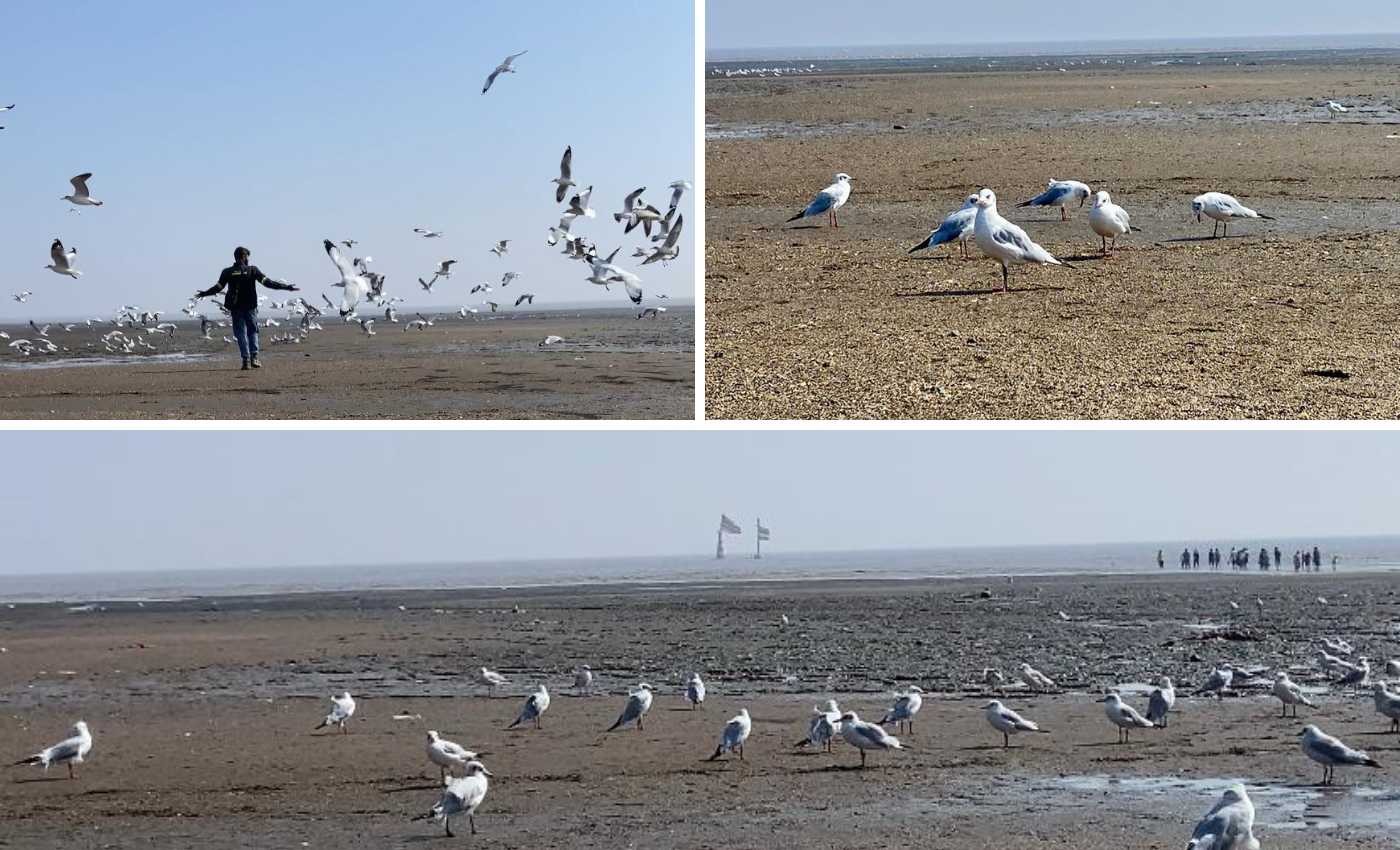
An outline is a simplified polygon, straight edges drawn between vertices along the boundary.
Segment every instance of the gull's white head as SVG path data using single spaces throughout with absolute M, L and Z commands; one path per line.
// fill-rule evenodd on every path
M 1314 725 L 1309 724 L 1302 729 L 1298 734 L 1301 737 L 1315 737 L 1320 734 L 1320 730 Z
M 998 700 L 991 700 L 982 707 L 984 709 L 993 709 L 1000 710 L 1002 707 L 1002 703 Z
M 1172 680 L 1167 676 L 1163 676 L 1159 681 L 1159 687 L 1166 689 L 1171 689 L 1173 686 Z
M 826 703 L 825 712 L 830 713 L 839 713 L 839 708 L 836 699 L 829 699 Z
M 1111 691 L 1106 693 L 1104 697 L 1096 702 L 1106 703 L 1115 705 L 1121 703 L 1121 697 L 1117 692 Z
M 435 742 L 439 740 L 439 733 L 435 730 L 429 730 L 426 734 L 429 741 L 431 742 Z
M 1248 800 L 1248 796 L 1245 787 L 1242 783 L 1234 783 L 1223 791 L 1222 798 L 1231 802 L 1239 802 Z
M 962 208 L 965 209 L 971 208 L 977 206 L 978 200 L 978 194 L 970 194 L 966 197 Z
M 976 206 L 980 209 L 987 209 L 996 210 L 996 198 L 995 194 L 992 190 L 984 188 L 977 195 Z M 1024 669 L 1030 665 L 1023 665 Z
M 1204 194 L 1195 197 L 1192 202 L 1192 210 L 1198 222 L 1202 221 L 1202 216 L 1205 203 L 1205 195 Z
M 1094 198 L 1093 207 L 1098 208 L 1111 202 L 1110 194 L 1106 191 L 1101 190 L 1095 193 Z
M 847 183 L 851 182 L 852 178 L 846 173 L 842 172 L 835 175 L 835 182 L 840 183 Z
M 642 682 L 637 685 L 638 690 L 650 691 L 654 688 L 650 683 Z
M 844 723 L 851 723 L 860 722 L 857 713 L 853 711 L 846 711 L 841 717 L 841 721 Z
M 79 720 L 74 724 L 73 729 L 78 735 L 89 735 L 89 728 L 85 721 Z
M 479 761 L 473 760 L 466 763 L 463 767 L 465 776 L 471 776 L 480 774 L 489 777 L 495 776 Z

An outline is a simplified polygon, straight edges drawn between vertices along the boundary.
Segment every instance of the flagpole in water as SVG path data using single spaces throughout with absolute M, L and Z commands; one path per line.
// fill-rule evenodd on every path
M 756 518 L 756 527 L 755 538 L 756 548 L 754 557 L 756 560 L 761 558 L 762 527 L 761 523 L 761 519 Z
M 723 529 L 717 529 L 717 536 L 716 559 L 719 560 L 724 558 L 725 554 L 723 544 Z

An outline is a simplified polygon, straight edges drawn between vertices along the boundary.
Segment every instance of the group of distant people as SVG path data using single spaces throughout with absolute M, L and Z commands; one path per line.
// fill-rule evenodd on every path
M 1224 563 L 1234 571 L 1246 571 L 1250 568 L 1251 552 L 1246 548 L 1231 548 L 1227 555 L 1217 548 L 1209 548 L 1206 554 L 1206 566 L 1213 571 L 1218 571 Z M 1292 560 L 1294 572 L 1321 572 L 1323 560 L 1319 548 L 1315 546 L 1311 549 L 1294 550 Z M 1258 571 L 1283 571 L 1286 563 L 1282 552 L 1276 545 L 1272 550 L 1272 557 L 1269 549 L 1263 546 L 1259 549 L 1256 562 Z M 1201 555 L 1198 549 L 1184 548 L 1179 556 L 1179 569 L 1184 570 L 1199 570 L 1201 563 Z M 1158 549 L 1157 564 L 1160 569 L 1164 569 L 1166 563 L 1163 550 Z M 1334 554 L 1331 558 L 1332 571 L 1336 571 L 1340 557 Z

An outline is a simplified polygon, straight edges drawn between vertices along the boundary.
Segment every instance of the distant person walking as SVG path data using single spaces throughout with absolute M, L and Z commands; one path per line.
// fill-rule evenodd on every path
M 1282 553 L 1276 545 L 1273 550 L 1273 559 L 1275 564 L 1281 568 L 1283 564 Z
M 1301 556 L 1299 552 L 1295 550 L 1293 557 L 1294 569 L 1296 573 L 1300 571 L 1302 566 Z
M 1192 569 L 1196 571 L 1199 567 L 1199 549 L 1192 549 Z
M 1183 549 L 1179 560 L 1180 568 L 1183 570 L 1189 569 L 1190 565 L 1190 554 L 1189 549 Z
M 240 246 L 234 250 L 234 264 L 222 271 L 217 283 L 211 288 L 196 292 L 196 298 L 210 297 L 227 288 L 224 303 L 230 314 L 233 334 L 237 342 L 242 359 L 242 369 L 261 368 L 259 357 L 259 340 L 257 307 L 258 301 L 256 285 L 260 283 L 271 290 L 298 291 L 298 287 L 268 278 L 255 266 L 249 264 L 250 252 L 247 248 Z
M 1163 555 L 1163 550 L 1159 549 L 1156 558 L 1159 570 L 1164 569 L 1165 562 Z
M 1317 546 L 1314 546 L 1312 552 L 1312 557 L 1313 563 L 1320 568 L 1322 562 L 1320 550 Z
M 1261 547 L 1259 554 L 1259 566 L 1262 571 L 1266 571 L 1270 569 L 1270 559 L 1268 551 L 1266 548 Z

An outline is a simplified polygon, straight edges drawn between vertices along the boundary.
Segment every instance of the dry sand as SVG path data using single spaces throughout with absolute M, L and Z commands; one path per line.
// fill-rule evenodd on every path
M 1400 415 L 1400 370 L 1396 366 L 1400 247 L 1400 139 L 1388 139 L 1400 117 L 1400 65 L 1288 66 L 1018 73 L 949 73 L 708 81 L 707 86 L 706 402 L 711 418 L 1394 418 Z M 1000 267 L 983 257 L 964 263 L 942 248 L 925 257 L 905 253 L 981 185 L 996 189 L 1002 212 L 1078 270 L 1015 268 L 1010 294 L 1001 294 Z M 1076 178 L 1110 191 L 1145 232 L 1121 240 L 1118 255 L 1103 261 L 1083 208 L 1062 224 L 1056 210 L 1014 208 L 1053 178 Z M 1219 241 L 1190 216 L 1190 199 L 1207 190 L 1227 191 L 1279 221 L 1238 223 Z M 838 230 L 782 224 L 839 170 L 856 178 Z M 1330 122 L 1312 103 L 1329 95 L 1375 110 Z
M 1333 692 L 1298 720 L 1284 720 L 1258 685 L 1246 685 L 1224 700 L 1183 699 L 1169 729 L 1140 734 L 1122 747 L 1094 700 L 1101 689 L 1170 674 L 1189 691 L 1215 662 L 1295 666 L 1295 679 L 1323 683 L 1312 667 L 1318 634 L 1343 634 L 1374 659 L 1400 654 L 1400 575 L 1166 575 L 997 579 L 987 600 L 978 581 L 849 582 L 495 591 L 389 592 L 105 605 L 104 610 L 70 614 L 62 604 L 0 608 L 1 752 L 18 759 L 80 717 L 92 724 L 97 746 L 76 781 L 17 767 L 0 786 L 0 846 L 81 848 L 506 846 L 667 848 L 793 846 L 958 848 L 1071 846 L 1104 850 L 1181 847 L 1228 777 L 1258 782 L 1259 834 L 1266 848 L 1391 847 L 1400 811 L 1400 742 L 1364 699 Z M 793 749 L 813 703 L 829 696 L 876 720 L 895 688 L 915 682 L 931 692 L 904 752 L 875 755 L 867 772 L 844 743 L 830 756 Z M 449 841 L 431 824 L 409 822 L 436 799 L 436 774 L 422 754 L 428 728 L 481 751 L 497 777 L 477 819 L 482 834 Z M 980 669 L 991 664 L 1009 672 L 1024 658 L 1060 681 L 1066 692 L 1035 697 L 1013 689 L 1006 701 L 1050 729 L 1006 751 L 981 717 Z M 1310 720 L 1372 752 L 1387 769 L 1341 771 L 1347 786 L 1325 794 L 1313 786 L 1320 772 L 1298 752 L 1294 734 Z M 756 717 L 746 761 L 706 762 L 722 723 L 743 705 Z M 601 732 L 615 718 L 626 686 L 642 678 L 660 689 L 644 731 Z M 547 681 L 557 696 L 541 731 L 502 731 L 535 681 Z M 332 693 L 348 688 L 360 698 L 350 734 L 312 733 Z M 1235 640 L 1204 638 L 1191 625 L 1224 615 L 1227 598 L 1246 603 Z M 503 670 L 512 679 L 511 696 L 488 700 L 467 672 L 484 663 Z M 680 677 L 693 668 L 706 673 L 712 696 L 701 712 L 683 708 Z M 589 661 L 601 675 L 598 696 L 567 696 L 572 665 Z M 422 720 L 394 721 L 395 713 L 422 714 Z
M 287 332 L 287 326 L 262 329 L 263 369 L 240 372 L 237 348 L 217 340 L 230 331 L 221 328 L 214 342 L 199 341 L 198 332 L 185 322 L 170 342 L 154 336 L 160 352 L 179 351 L 194 356 L 169 359 L 137 356 L 117 365 L 62 365 L 67 360 L 103 353 L 90 345 L 109 328 L 50 329 L 50 339 L 73 350 L 70 355 L 24 359 L 9 353 L 0 356 L 0 418 L 261 419 L 367 418 L 580 419 L 688 419 L 694 416 L 694 311 L 689 307 L 674 307 L 659 319 L 638 320 L 636 310 L 617 309 L 513 314 L 508 318 L 466 321 L 442 315 L 431 329 L 404 332 L 401 325 L 376 322 L 377 336 L 366 339 L 358 326 L 323 320 L 326 328 L 299 344 L 273 345 L 270 337 Z M 547 335 L 563 336 L 566 342 L 541 349 L 538 344 Z M 33 336 L 28 326 L 6 327 L 12 337 Z

